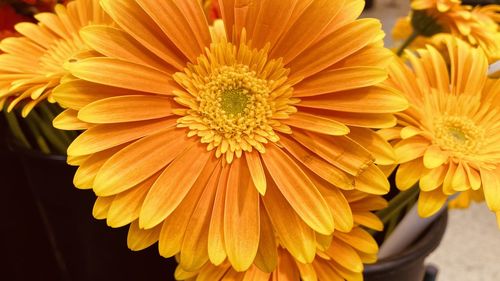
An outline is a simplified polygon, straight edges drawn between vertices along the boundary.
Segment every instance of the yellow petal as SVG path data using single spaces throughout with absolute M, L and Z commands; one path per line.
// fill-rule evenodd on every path
M 485 199 L 489 209 L 495 211 L 500 211 L 500 182 L 498 176 L 498 169 L 493 171 L 487 170 L 481 167 L 480 171 L 482 183 Z
M 358 227 L 353 229 L 348 233 L 336 232 L 334 236 L 347 244 L 352 246 L 353 248 L 365 253 L 370 254 L 376 254 L 378 251 L 378 245 L 374 238 L 367 232 L 361 228 Z
M 402 140 L 395 145 L 395 151 L 398 161 L 398 163 L 402 163 L 410 161 L 423 156 L 425 152 L 429 146 L 429 141 L 422 137 L 418 136 L 411 138 Z
M 371 212 L 364 212 L 356 211 L 353 215 L 354 221 L 355 223 L 377 231 L 381 231 L 385 228 L 383 224 L 377 216 Z
M 336 231 L 337 230 L 348 232 L 352 229 L 354 221 L 352 212 L 348 202 L 343 194 L 337 188 L 322 184 L 320 181 L 312 177 L 311 178 L 323 196 L 330 207 L 332 211 L 335 227 Z
M 434 169 L 429 170 L 425 170 L 423 173 L 419 183 L 420 189 L 423 191 L 431 191 L 437 188 L 443 184 L 444 180 L 445 177 L 448 170 L 448 165 L 443 165 L 439 167 Z
M 400 165 L 396 173 L 396 186 L 401 190 L 406 190 L 412 187 L 421 177 L 424 170 L 423 164 L 421 159 L 416 159 L 406 162 Z
M 426 192 L 421 190 L 418 201 L 418 214 L 423 218 L 432 216 L 442 208 L 446 202 L 448 196 L 443 193 L 440 189 L 437 189 L 432 191 Z
M 224 211 L 224 238 L 227 255 L 230 262 L 237 271 L 245 271 L 251 266 L 256 255 L 259 245 L 260 232 L 259 195 L 250 178 L 251 177 L 248 170 L 245 166 L 243 159 L 236 158 L 231 165 L 228 177 Z
M 334 224 L 332 215 L 329 208 L 324 199 L 312 182 L 296 163 L 285 153 L 275 145 L 271 145 L 266 148 L 266 152 L 262 156 L 267 169 L 274 180 L 280 191 L 292 207 L 303 220 L 307 224 L 313 229 L 319 233 L 327 235 L 332 233 L 334 229 Z
M 424 166 L 429 169 L 432 169 L 440 166 L 446 162 L 448 160 L 449 156 L 446 152 L 442 151 L 437 145 L 433 145 L 429 147 L 426 149 L 423 159 Z

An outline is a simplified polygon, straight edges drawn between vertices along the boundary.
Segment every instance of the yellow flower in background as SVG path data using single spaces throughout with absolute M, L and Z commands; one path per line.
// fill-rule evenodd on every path
M 316 241 L 320 235 L 331 235 L 334 230 L 351 230 L 354 222 L 350 208 L 340 190 L 357 190 L 372 194 L 385 194 L 389 189 L 389 182 L 376 164 L 390 165 L 396 160 L 391 146 L 369 128 L 389 128 L 397 122 L 392 113 L 407 109 L 407 101 L 398 91 L 380 83 L 388 77 L 385 68 L 393 55 L 382 44 L 383 33 L 377 20 L 369 19 L 356 20 L 363 8 L 364 1 L 252 1 L 245 7 L 236 6 L 232 1 L 220 1 L 227 38 L 216 25 L 211 35 L 201 4 L 197 1 L 100 1 L 103 7 L 119 27 L 92 26 L 81 31 L 84 42 L 103 56 L 78 60 L 69 66 L 72 74 L 79 79 L 66 81 L 55 90 L 54 97 L 67 110 L 54 121 L 57 127 L 66 129 L 87 128 L 68 148 L 69 162 L 80 166 L 73 181 L 78 188 L 92 188 L 98 197 L 93 214 L 115 228 L 130 224 L 129 247 L 136 250 L 147 247 L 158 241 L 161 256 L 169 257 L 180 253 L 180 265 L 186 270 L 195 271 L 209 261 L 219 266 L 226 258 L 237 271 L 248 270 L 256 259 L 267 259 L 266 252 L 276 250 L 266 243 L 276 232 L 282 244 L 293 257 L 304 263 L 312 262 L 316 253 Z
M 405 93 L 410 103 L 410 108 L 398 115 L 399 128 L 387 130 L 395 133 L 392 138 L 398 140 L 395 149 L 400 165 L 396 174 L 396 185 L 403 190 L 413 186 L 418 180 L 421 191 L 418 204 L 420 215 L 426 217 L 432 215 L 441 208 L 449 196 L 456 193 L 481 190 L 490 209 L 495 212 L 500 211 L 500 187 L 499 183 L 500 145 L 498 141 L 500 130 L 499 100 L 500 80 L 487 79 L 488 62 L 483 50 L 468 46 L 464 41 L 448 38 L 446 45 L 448 57 L 444 58 L 437 50 L 430 46 L 425 49 L 418 50 L 416 54 L 406 52 L 413 70 L 408 69 L 401 61 L 390 66 L 390 76 L 393 86 Z M 452 70 L 448 71 L 446 60 L 450 62 Z
M 392 33 L 394 40 L 402 42 L 416 31 L 420 34 L 410 46 L 412 49 L 423 47 L 427 44 L 439 45 L 440 38 L 432 38 L 433 35 L 440 33 L 448 33 L 465 41 L 474 46 L 480 46 L 486 53 L 490 62 L 500 59 L 500 31 L 498 25 L 500 17 L 500 5 L 489 5 L 482 7 L 474 7 L 462 5 L 460 1 L 413 0 L 412 3 L 412 11 L 408 17 L 401 18 L 398 20 Z M 432 22 L 440 27 L 433 26 L 428 22 Z
M 375 262 L 377 258 L 378 247 L 377 243 L 370 234 L 358 225 L 362 225 L 379 230 L 383 227 L 382 223 L 371 211 L 385 208 L 387 203 L 381 196 L 371 196 L 358 192 L 347 192 L 346 197 L 351 204 L 356 226 L 349 232 L 335 231 L 332 237 L 325 238 L 330 246 L 325 249 L 321 249 L 312 263 L 306 264 L 297 261 L 285 250 L 281 247 L 268 254 L 275 257 L 276 269 L 270 273 L 262 269 L 265 265 L 255 265 L 245 272 L 238 272 L 231 268 L 230 264 L 226 262 L 218 267 L 208 263 L 198 271 L 194 272 L 185 271 L 179 265 L 174 276 L 178 280 L 206 281 L 219 280 L 251 280 L 255 281 L 288 280 L 292 281 L 307 280 L 332 281 L 349 281 L 362 280 L 363 264 L 370 264 Z
M 22 113 L 25 117 L 38 103 L 46 99 L 53 101 L 51 97 L 52 89 L 59 84 L 61 79 L 67 74 L 64 64 L 73 60 L 81 52 L 87 49 L 78 33 L 81 28 L 90 24 L 106 24 L 111 22 L 99 5 L 98 0 L 75 0 L 65 6 L 60 4 L 55 6 L 55 13 L 40 13 L 34 16 L 40 22 L 36 24 L 27 22 L 17 24 L 15 28 L 23 37 L 7 38 L 0 42 L 0 50 L 5 53 L 0 55 L 0 104 L 9 103 L 8 111 L 21 102 L 25 102 Z

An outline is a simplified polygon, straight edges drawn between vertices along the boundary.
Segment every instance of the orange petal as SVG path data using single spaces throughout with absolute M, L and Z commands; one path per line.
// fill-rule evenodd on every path
M 140 229 L 138 221 L 136 220 L 130 225 L 127 238 L 127 244 L 129 248 L 134 251 L 139 251 L 144 249 L 152 245 L 158 241 L 159 234 L 161 229 L 161 225 L 154 228 L 145 230 L 146 229 Z
M 312 228 L 319 233 L 327 235 L 332 233 L 334 229 L 333 220 L 330 210 L 324 199 L 317 189 L 308 177 L 292 159 L 278 147 L 274 145 L 270 145 L 266 148 L 266 152 L 262 156 L 267 169 L 274 180 L 277 186 L 283 195 L 300 217 Z
M 208 233 L 208 253 L 211 263 L 218 266 L 222 264 L 225 260 L 227 256 L 224 239 L 224 209 L 227 186 L 228 175 L 229 173 L 230 165 L 223 165 L 220 177 L 219 178 L 216 197 L 215 198 L 214 206 L 212 212 L 212 217 L 210 221 L 210 225 Z
M 244 159 L 236 158 L 231 165 L 228 177 L 224 211 L 224 232 L 225 246 L 228 258 L 236 271 L 246 271 L 252 264 L 257 252 L 259 244 L 260 232 L 259 195 L 250 178 L 249 170 L 245 166 Z
M 66 109 L 65 111 L 61 112 L 58 116 L 53 119 L 53 126 L 58 129 L 65 130 L 84 130 L 88 129 L 93 126 L 92 125 L 81 120 L 77 118 L 78 111 L 71 109 Z
M 172 111 L 172 107 L 176 105 L 174 101 L 168 98 L 159 96 L 133 95 L 121 96 L 107 98 L 93 102 L 80 109 L 78 113 L 78 119 L 87 122 L 97 124 L 117 123 L 147 120 L 161 118 L 173 115 Z
M 183 200 L 203 170 L 204 169 L 212 169 L 214 160 L 209 161 L 211 154 L 206 151 L 206 146 L 201 144 L 194 144 L 183 152 L 166 168 L 152 187 L 145 200 L 141 211 L 139 220 L 141 228 L 151 228 L 159 224 L 175 210 Z
M 355 189 L 368 193 L 378 195 L 383 195 L 389 192 L 390 188 L 390 185 L 388 180 L 384 173 L 377 166 L 373 164 L 364 170 L 359 176 L 355 178 Z
M 266 178 L 263 166 L 258 152 L 254 151 L 252 152 L 246 152 L 245 155 L 247 165 L 253 182 L 255 186 L 261 195 L 265 195 L 266 187 Z
M 359 256 L 353 248 L 345 243 L 335 238 L 332 242 L 331 246 L 326 252 L 331 258 L 342 266 L 347 268 L 355 272 L 363 272 L 363 264 Z
M 265 272 L 273 272 L 277 265 L 278 261 L 278 257 L 277 244 L 275 235 L 272 224 L 265 210 L 263 205 L 261 203 L 260 208 L 260 236 L 259 247 L 255 259 L 254 264 L 261 270 Z
M 378 134 L 374 131 L 370 129 L 364 128 L 358 128 L 354 127 L 350 129 L 349 137 L 351 138 L 370 152 L 371 152 L 375 159 L 375 163 L 379 165 L 390 165 L 395 164 L 396 160 L 396 156 L 393 147 L 385 140 Z
M 406 190 L 410 188 L 416 184 L 422 176 L 424 172 L 424 168 L 421 159 L 415 159 L 408 162 L 406 162 L 400 165 L 396 173 L 396 186 L 401 190 Z
M 345 135 L 349 133 L 349 128 L 344 124 L 334 120 L 302 112 L 297 112 L 282 122 L 288 125 L 306 130 L 324 134 L 337 136 L 340 135 Z
M 418 201 L 418 214 L 423 218 L 432 216 L 442 208 L 446 202 L 448 196 L 443 193 L 440 189 L 437 189 L 432 191 L 426 192 L 421 190 Z
M 128 146 L 108 159 L 99 171 L 95 179 L 93 188 L 96 194 L 105 195 L 117 194 L 138 184 L 165 167 L 172 161 L 191 143 L 187 138 L 184 130 L 174 128 L 170 128 L 160 132 L 143 138 Z

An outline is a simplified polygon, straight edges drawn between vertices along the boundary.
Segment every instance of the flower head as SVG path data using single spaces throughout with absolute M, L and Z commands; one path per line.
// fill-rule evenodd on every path
M 208 261 L 219 265 L 227 258 L 237 271 L 244 271 L 251 267 L 256 258 L 277 247 L 269 241 L 276 232 L 282 244 L 293 257 L 306 264 L 314 259 L 318 235 L 331 235 L 334 229 L 351 230 L 354 222 L 349 205 L 340 191 L 354 189 L 373 194 L 383 194 L 389 190 L 388 180 L 375 164 L 395 162 L 392 147 L 369 128 L 385 128 L 395 125 L 393 113 L 405 109 L 408 103 L 399 92 L 381 83 L 388 76 L 384 68 L 392 54 L 380 44 L 383 35 L 378 21 L 370 19 L 356 20 L 363 7 L 363 1 L 252 1 L 246 6 L 235 5 L 234 1 L 219 1 L 224 19 L 210 29 L 199 1 L 169 1 L 124 0 L 100 2 L 118 27 L 95 26 L 84 28 L 81 33 L 84 42 L 102 55 L 72 63 L 69 70 L 78 79 L 66 81 L 55 90 L 54 97 L 62 105 L 69 108 L 54 121 L 57 127 L 87 129 L 68 148 L 70 161 L 80 166 L 75 176 L 75 185 L 81 188 L 92 188 L 99 197 L 94 214 L 115 227 L 130 224 L 129 247 L 139 250 L 158 241 L 161 255 L 169 257 L 180 253 L 180 264 L 185 270 L 196 271 Z
M 79 30 L 84 26 L 91 24 L 102 24 L 109 23 L 109 19 L 100 8 L 97 0 L 76 0 L 66 6 L 56 4 L 55 13 L 39 13 L 34 17 L 40 22 L 36 24 L 27 22 L 16 24 L 15 29 L 23 36 L 16 38 L 6 38 L 0 42 L 0 49 L 5 53 L 0 55 L 0 103 L 10 101 L 8 111 L 21 102 L 25 102 L 22 113 L 25 117 L 32 108 L 45 99 L 51 100 L 52 89 L 59 84 L 62 78 L 68 73 L 64 65 L 75 61 L 82 52 L 88 49 L 79 36 Z
M 419 213 L 423 216 L 430 216 L 441 208 L 449 196 L 459 192 L 481 190 L 490 209 L 495 212 L 500 210 L 500 192 L 498 168 L 500 162 L 498 137 L 500 128 L 499 103 L 499 80 L 492 80 L 487 78 L 488 61 L 483 51 L 469 46 L 463 41 L 447 38 L 447 59 L 431 46 L 418 50 L 416 54 L 406 52 L 412 65 L 411 70 L 399 62 L 392 65 L 390 71 L 391 81 L 407 95 L 411 108 L 398 115 L 399 125 L 397 129 L 389 129 L 394 132 L 393 136 L 397 141 L 395 148 L 400 165 L 396 175 L 396 183 L 400 189 L 409 188 L 418 181 L 421 191 L 419 201 Z M 448 71 L 446 60 L 452 65 Z
M 393 32 L 393 38 L 397 40 L 404 40 L 410 36 L 415 31 L 421 35 L 411 45 L 412 48 L 418 48 L 423 47 L 427 44 L 439 45 L 441 41 L 440 38 L 432 38 L 433 35 L 440 33 L 448 33 L 465 41 L 471 45 L 481 47 L 486 53 L 490 62 L 500 59 L 500 31 L 498 26 L 500 5 L 490 5 L 483 7 L 474 7 L 461 5 L 461 1 L 455 0 L 413 0 L 412 5 L 413 11 L 409 17 L 399 19 Z

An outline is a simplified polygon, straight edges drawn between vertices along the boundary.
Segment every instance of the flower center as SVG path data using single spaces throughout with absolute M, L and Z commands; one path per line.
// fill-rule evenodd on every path
M 297 103 L 297 99 L 291 98 L 293 90 L 287 82 L 288 70 L 284 68 L 281 60 L 267 60 L 267 49 L 259 50 L 252 49 L 243 42 L 237 47 L 225 41 L 211 44 L 206 55 L 199 56 L 197 64 L 189 64 L 184 71 L 174 74 L 174 80 L 184 88 L 186 92 L 179 91 L 174 93 L 176 101 L 187 108 L 175 112 L 183 117 L 178 118 L 178 127 L 186 127 L 190 129 L 189 136 L 198 135 L 201 139 L 201 143 L 208 143 L 208 150 L 216 149 L 216 157 L 224 155 L 228 163 L 232 162 L 234 155 L 240 158 L 244 151 L 251 152 L 254 148 L 261 153 L 265 152 L 265 144 L 269 142 L 277 142 L 279 138 L 276 132 L 290 133 L 291 129 L 280 121 L 296 111 L 292 104 Z
M 435 120 L 435 126 L 436 142 L 442 149 L 454 152 L 458 157 L 475 154 L 480 150 L 483 144 L 485 132 L 479 127 L 477 127 L 473 121 L 467 118 L 459 116 L 442 116 Z

